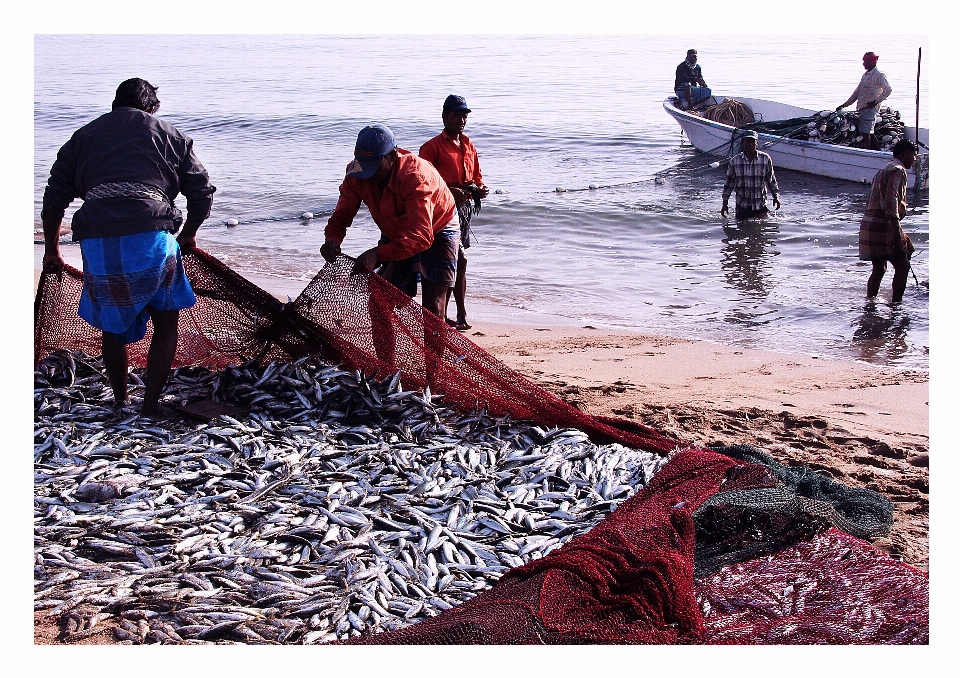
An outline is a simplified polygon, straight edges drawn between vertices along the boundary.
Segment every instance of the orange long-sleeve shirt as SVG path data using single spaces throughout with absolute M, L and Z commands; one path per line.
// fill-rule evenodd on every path
M 446 132 L 442 132 L 422 145 L 419 152 L 420 157 L 429 161 L 438 171 L 448 185 L 459 188 L 471 182 L 480 187 L 484 186 L 477 154 L 475 147 L 466 135 L 460 134 L 460 145 L 456 144 Z
M 450 224 L 456 214 L 455 201 L 445 182 L 433 165 L 404 149 L 398 148 L 397 163 L 388 183 L 382 190 L 370 181 L 347 176 L 340 187 L 340 197 L 325 229 L 325 239 L 342 243 L 350 226 L 362 203 L 367 206 L 373 219 L 383 233 L 391 242 L 377 247 L 380 261 L 400 261 L 428 249 L 433 243 L 434 235 Z

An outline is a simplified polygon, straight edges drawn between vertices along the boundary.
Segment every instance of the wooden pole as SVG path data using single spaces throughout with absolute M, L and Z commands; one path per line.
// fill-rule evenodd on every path
M 916 87 L 916 106 L 915 129 L 915 141 L 917 148 L 917 161 L 915 164 L 915 179 L 914 192 L 915 194 L 924 189 L 925 182 L 924 171 L 924 163 L 920 157 L 919 122 L 920 88 L 920 69 L 922 53 L 922 48 L 918 48 L 917 82 Z
M 922 48 L 918 48 L 917 84 L 916 87 L 916 107 L 915 130 L 915 140 L 918 145 L 919 150 L 919 113 L 920 91 L 920 68 L 922 52 Z

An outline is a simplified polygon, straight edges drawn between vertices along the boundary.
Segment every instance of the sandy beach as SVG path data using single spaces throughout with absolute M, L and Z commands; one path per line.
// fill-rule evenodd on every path
M 923 570 L 928 568 L 928 456 L 929 452 L 928 379 L 925 372 L 886 369 L 856 362 L 733 348 L 705 342 L 585 328 L 515 325 L 477 321 L 466 334 L 473 341 L 523 375 L 586 412 L 635 420 L 695 445 L 753 444 L 784 464 L 809 466 L 849 485 L 879 491 L 896 503 L 895 524 L 889 536 L 874 545 Z
M 524 376 L 590 414 L 621 417 L 652 426 L 680 440 L 698 446 L 748 443 L 760 448 L 782 463 L 810 467 L 849 485 L 879 491 L 895 503 L 895 524 L 889 536 L 875 541 L 874 546 L 922 570 L 928 570 L 929 494 L 929 406 L 927 373 L 878 367 L 863 363 L 730 347 L 706 342 L 585 327 L 562 326 L 529 315 L 509 323 L 487 320 L 497 309 L 479 307 L 465 336 Z M 265 279 L 253 280 L 283 298 L 297 295 L 297 284 L 276 285 Z M 35 643 L 56 642 L 57 628 L 42 622 L 35 626 Z M 112 643 L 108 635 L 92 636 L 81 642 Z

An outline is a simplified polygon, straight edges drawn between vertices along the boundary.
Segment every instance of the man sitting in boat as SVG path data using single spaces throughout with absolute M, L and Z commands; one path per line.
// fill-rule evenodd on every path
M 757 150 L 758 136 L 755 131 L 749 130 L 744 133 L 741 142 L 742 151 L 730 160 L 723 192 L 723 202 L 721 212 L 723 216 L 728 216 L 728 201 L 731 193 L 736 190 L 736 202 L 735 217 L 739 220 L 763 216 L 769 213 L 766 202 L 767 187 L 769 187 L 775 209 L 780 209 L 779 190 L 771 157 L 767 154 Z
M 859 118 L 858 132 L 863 136 L 859 146 L 866 149 L 881 150 L 873 133 L 879 104 L 891 95 L 892 89 L 885 75 L 876 68 L 879 56 L 872 52 L 867 52 L 863 57 L 863 65 L 866 71 L 863 75 L 860 82 L 849 99 L 836 108 L 838 112 L 855 101 L 857 102 L 857 111 Z
M 887 260 L 893 264 L 894 270 L 892 302 L 900 302 L 905 290 L 910 266 L 909 259 L 914 249 L 909 237 L 903 232 L 900 221 L 906 213 L 906 197 L 907 171 L 915 162 L 918 148 L 909 140 L 901 140 L 893 148 L 893 159 L 873 179 L 864 215 L 861 221 L 859 235 L 859 259 L 872 262 L 873 269 L 867 283 L 867 297 L 874 297 L 878 294 L 880 285 L 886 270 Z
M 691 48 L 687 53 L 686 60 L 677 66 L 675 80 L 675 91 L 682 108 L 689 109 L 712 96 L 712 92 L 708 87 L 702 76 L 701 68 L 697 61 L 697 50 Z M 686 107 L 682 106 L 685 99 Z

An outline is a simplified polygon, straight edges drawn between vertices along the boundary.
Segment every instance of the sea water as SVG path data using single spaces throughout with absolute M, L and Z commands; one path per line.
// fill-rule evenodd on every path
M 828 356 L 921 370 L 929 368 L 928 288 L 911 278 L 902 304 L 890 304 L 891 267 L 876 301 L 864 297 L 870 265 L 857 259 L 858 228 L 869 186 L 777 169 L 783 208 L 768 220 L 740 223 L 719 214 L 725 168 L 711 169 L 661 105 L 672 90 L 675 69 L 691 46 L 697 48 L 705 80 L 717 95 L 770 99 L 817 110 L 837 107 L 852 93 L 863 71 L 859 57 L 872 49 L 894 90 L 888 102 L 911 127 L 915 122 L 917 48 L 926 48 L 926 37 L 777 35 L 775 40 L 748 36 L 562 36 L 38 35 L 35 39 L 35 225 L 38 231 L 43 188 L 58 149 L 79 126 L 109 110 L 117 84 L 130 77 L 143 77 L 159 87 L 160 115 L 193 138 L 195 151 L 217 188 L 212 214 L 198 234 L 199 246 L 269 288 L 300 289 L 325 265 L 318 249 L 359 129 L 377 121 L 391 127 L 401 147 L 414 151 L 441 130 L 441 103 L 449 93 L 463 94 L 472 110 L 465 131 L 478 149 L 484 180 L 492 192 L 473 221 L 473 246 L 469 249 L 468 312 L 472 318 L 586 325 L 701 339 L 754 348 Z M 927 197 L 910 192 L 904 227 L 918 249 L 911 262 L 918 282 L 929 283 L 929 218 Z M 363 207 L 342 247 L 352 257 L 374 245 L 379 234 Z M 921 72 L 919 125 L 927 127 L 927 79 Z

